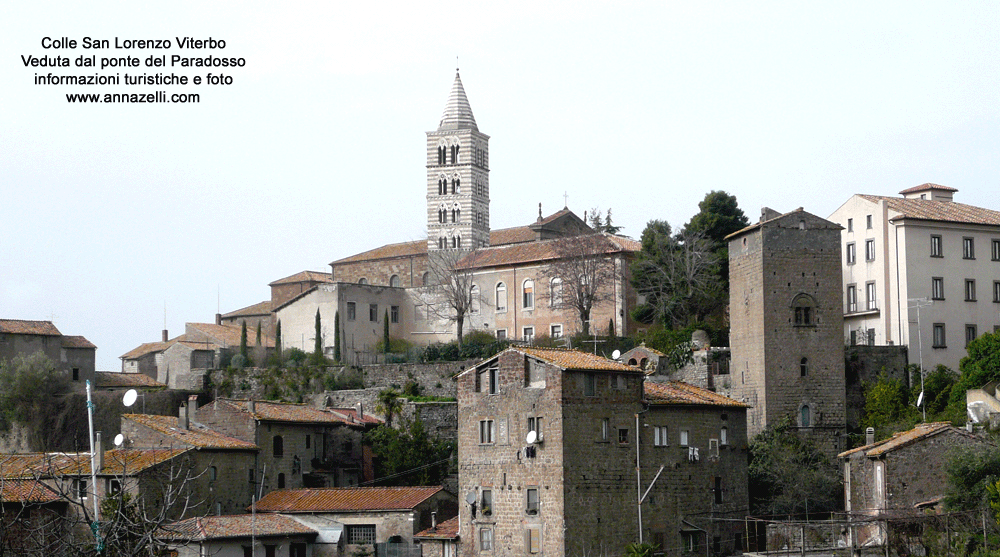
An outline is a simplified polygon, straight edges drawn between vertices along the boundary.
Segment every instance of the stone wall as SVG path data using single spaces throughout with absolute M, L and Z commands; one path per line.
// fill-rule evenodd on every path
M 845 373 L 847 412 L 847 426 L 849 430 L 859 430 L 865 404 L 864 391 L 864 383 L 877 381 L 880 375 L 884 373 L 887 378 L 901 380 L 905 386 L 910 387 L 911 378 L 907 372 L 908 358 L 906 346 L 850 346 L 845 349 Z
M 459 362 L 445 362 L 422 364 L 384 364 L 363 366 L 365 388 L 392 388 L 401 390 L 407 382 L 414 381 L 420 386 L 420 394 L 427 396 L 437 396 L 454 397 L 456 393 L 456 384 L 453 377 L 462 371 L 478 363 L 478 359 Z

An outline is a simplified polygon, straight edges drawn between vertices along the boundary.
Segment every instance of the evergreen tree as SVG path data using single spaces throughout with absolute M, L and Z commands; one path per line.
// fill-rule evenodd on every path
M 256 346 L 261 346 L 262 332 L 261 326 L 261 322 L 259 321 L 258 320 L 256 331 Z
M 248 346 L 247 331 L 247 327 L 245 319 L 241 326 L 240 354 L 242 357 L 244 363 L 249 360 Z
M 276 358 L 280 367 L 281 357 L 282 345 L 281 327 L 281 323 L 278 319 L 276 326 L 275 335 L 275 352 Z
M 384 353 L 388 354 L 390 350 L 390 342 L 389 319 L 388 310 L 386 310 L 384 316 L 383 341 Z
M 334 329 L 335 333 L 334 346 L 334 360 L 339 363 L 341 360 L 341 342 L 340 323 L 339 310 L 335 314 L 335 324 Z
M 614 318 L 609 318 L 609 322 L 608 333 L 609 337 L 616 337 Z
M 322 328 L 320 311 L 318 308 L 315 315 L 314 349 L 313 353 L 310 358 L 313 365 L 320 365 L 324 362 Z

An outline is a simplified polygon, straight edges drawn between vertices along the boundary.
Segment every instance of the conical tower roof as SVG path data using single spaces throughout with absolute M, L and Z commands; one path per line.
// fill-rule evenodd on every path
M 469 129 L 479 131 L 461 80 L 457 69 L 455 79 L 446 107 L 442 116 L 438 130 L 446 130 Z

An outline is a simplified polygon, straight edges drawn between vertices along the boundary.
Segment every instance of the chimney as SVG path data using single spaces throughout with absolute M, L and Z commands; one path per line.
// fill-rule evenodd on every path
M 215 316 L 215 324 L 218 325 L 222 325 L 222 317 L 221 313 L 217 313 Z
M 355 406 L 357 418 L 361 422 L 364 418 L 364 413 L 363 406 L 362 402 L 357 402 Z
M 95 456 L 94 460 L 96 469 L 94 472 L 99 473 L 104 467 L 104 451 L 102 441 L 101 432 L 97 431 L 95 434 L 95 442 L 94 446 Z
M 874 428 L 869 426 L 866 430 L 866 445 L 868 445 L 873 444 L 875 440 L 874 437 Z
M 168 340 L 168 331 L 167 329 L 163 329 L 162 332 L 162 342 L 167 342 Z
M 182 402 L 179 409 L 179 416 L 178 425 L 179 429 L 185 430 L 189 430 L 189 423 L 188 402 Z
M 197 402 L 198 396 L 197 394 L 193 394 L 188 396 L 188 404 L 187 408 L 188 416 L 188 421 L 193 422 L 197 421 L 197 413 L 198 407 Z
M 538 217 L 537 221 L 539 221 L 539 222 L 543 220 L 542 213 L 542 205 L 543 204 L 539 203 L 538 208 Z

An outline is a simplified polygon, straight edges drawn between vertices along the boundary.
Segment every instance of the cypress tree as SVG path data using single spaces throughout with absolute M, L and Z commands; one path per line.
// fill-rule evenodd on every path
M 258 322 L 256 330 L 256 346 L 261 346 L 262 331 L 261 326 L 261 322 Z
M 244 362 L 248 361 L 247 331 L 246 320 L 242 321 L 241 329 L 240 354 L 243 358 Z
M 335 361 L 340 362 L 341 360 L 341 352 L 340 329 L 340 323 L 339 310 L 335 314 L 335 322 L 334 357 Z
M 315 317 L 315 327 L 314 350 L 313 357 L 315 365 L 319 365 L 323 359 L 323 344 L 322 335 L 321 316 L 318 308 Z
M 281 335 L 281 324 L 280 320 L 276 323 L 275 340 L 275 352 L 280 368 L 281 358 L 281 344 L 282 340 Z
M 614 319 L 613 318 L 609 318 L 609 322 L 608 333 L 609 337 L 615 337 L 616 335 Z
M 389 353 L 390 347 L 389 319 L 388 310 L 386 310 L 384 317 L 384 329 L 383 333 L 384 351 L 387 355 Z

